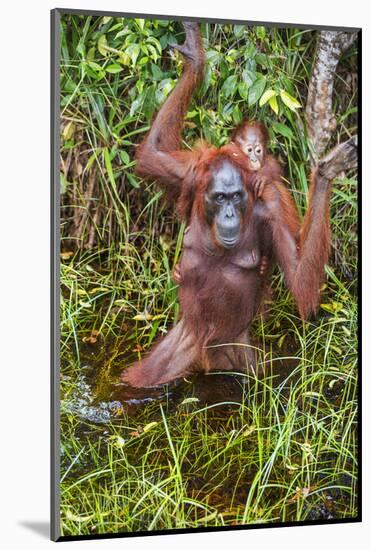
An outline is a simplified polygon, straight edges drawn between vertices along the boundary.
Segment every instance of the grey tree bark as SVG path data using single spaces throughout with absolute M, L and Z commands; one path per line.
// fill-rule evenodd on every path
M 336 121 L 332 106 L 333 88 L 337 65 L 342 55 L 353 43 L 357 37 L 357 32 L 321 31 L 318 38 L 311 79 L 309 84 L 306 108 L 306 120 L 310 151 L 310 160 L 312 167 L 318 164 L 319 160 L 325 152 L 331 138 L 336 128 Z M 350 164 L 344 161 L 344 171 L 356 168 L 356 160 Z M 357 137 L 353 136 L 350 140 L 350 145 L 357 146 Z

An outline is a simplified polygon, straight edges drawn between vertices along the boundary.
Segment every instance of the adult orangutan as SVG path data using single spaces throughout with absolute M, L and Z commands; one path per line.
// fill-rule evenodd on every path
M 203 76 L 204 58 L 201 36 L 196 23 L 184 23 L 186 38 L 184 45 L 177 47 L 184 56 L 184 69 L 181 79 L 158 113 L 149 132 L 137 152 L 137 171 L 142 177 L 155 179 L 165 191 L 169 199 L 175 202 L 179 215 L 188 225 L 183 245 L 179 294 L 181 316 L 179 321 L 146 357 L 123 371 L 122 380 L 136 387 L 156 386 L 197 371 L 223 370 L 246 371 L 255 366 L 255 354 L 250 344 L 249 327 L 260 304 L 263 284 L 259 269 L 262 254 L 269 254 L 269 261 L 277 261 L 297 304 L 301 317 L 305 318 L 317 308 L 325 264 L 328 258 L 330 241 L 329 220 L 329 197 L 330 181 L 343 169 L 344 159 L 354 158 L 356 148 L 349 142 L 338 147 L 328 160 L 322 161 L 312 173 L 308 208 L 302 227 L 292 198 L 283 184 L 268 170 L 260 198 L 255 197 L 255 176 L 250 165 L 250 160 L 235 143 L 218 148 L 205 145 L 193 150 L 180 149 L 183 120 L 193 93 Z

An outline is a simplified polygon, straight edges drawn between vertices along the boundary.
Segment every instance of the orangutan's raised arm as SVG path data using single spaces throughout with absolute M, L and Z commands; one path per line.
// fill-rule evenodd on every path
M 265 187 L 262 195 L 264 214 L 272 230 L 273 247 L 276 259 L 284 274 L 286 282 L 293 295 L 298 307 L 300 315 L 303 319 L 317 310 L 320 294 L 320 290 L 324 277 L 324 267 L 328 260 L 330 247 L 329 206 L 329 199 L 331 182 L 344 168 L 355 164 L 357 160 L 357 149 L 356 142 L 352 138 L 346 142 L 337 146 L 328 156 L 321 161 L 316 169 L 312 172 L 308 206 L 302 226 L 300 223 L 296 207 L 288 190 L 281 184 L 273 183 Z
M 156 180 L 172 197 L 179 195 L 182 180 L 186 178 L 197 162 L 199 155 L 197 151 L 191 151 L 181 150 L 181 138 L 184 120 L 192 95 L 203 78 L 204 66 L 204 53 L 201 34 L 197 23 L 185 22 L 186 39 L 184 44 L 180 46 L 173 46 L 183 54 L 184 60 L 184 69 L 180 80 L 157 114 L 150 129 L 143 142 L 138 148 L 136 155 L 137 164 L 136 171 L 140 176 Z

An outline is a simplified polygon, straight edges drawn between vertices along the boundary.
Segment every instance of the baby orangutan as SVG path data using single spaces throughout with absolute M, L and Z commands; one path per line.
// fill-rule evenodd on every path
M 247 157 L 249 161 L 250 170 L 256 172 L 255 193 L 256 197 L 261 197 L 264 187 L 267 182 L 282 182 L 283 171 L 278 161 L 271 155 L 267 154 L 268 133 L 264 124 L 258 121 L 253 121 L 243 120 L 236 128 L 233 132 L 230 140 L 235 143 L 243 152 Z

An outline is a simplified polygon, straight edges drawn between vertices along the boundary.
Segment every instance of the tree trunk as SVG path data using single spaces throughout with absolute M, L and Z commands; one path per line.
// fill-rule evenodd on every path
M 341 56 L 350 46 L 355 40 L 357 36 L 357 32 L 320 31 L 318 38 L 317 45 L 311 79 L 309 84 L 306 109 L 306 120 L 310 151 L 310 157 L 311 165 L 315 166 L 325 151 L 332 135 L 336 128 L 336 121 L 335 116 L 332 110 L 332 100 L 334 81 L 337 66 Z

